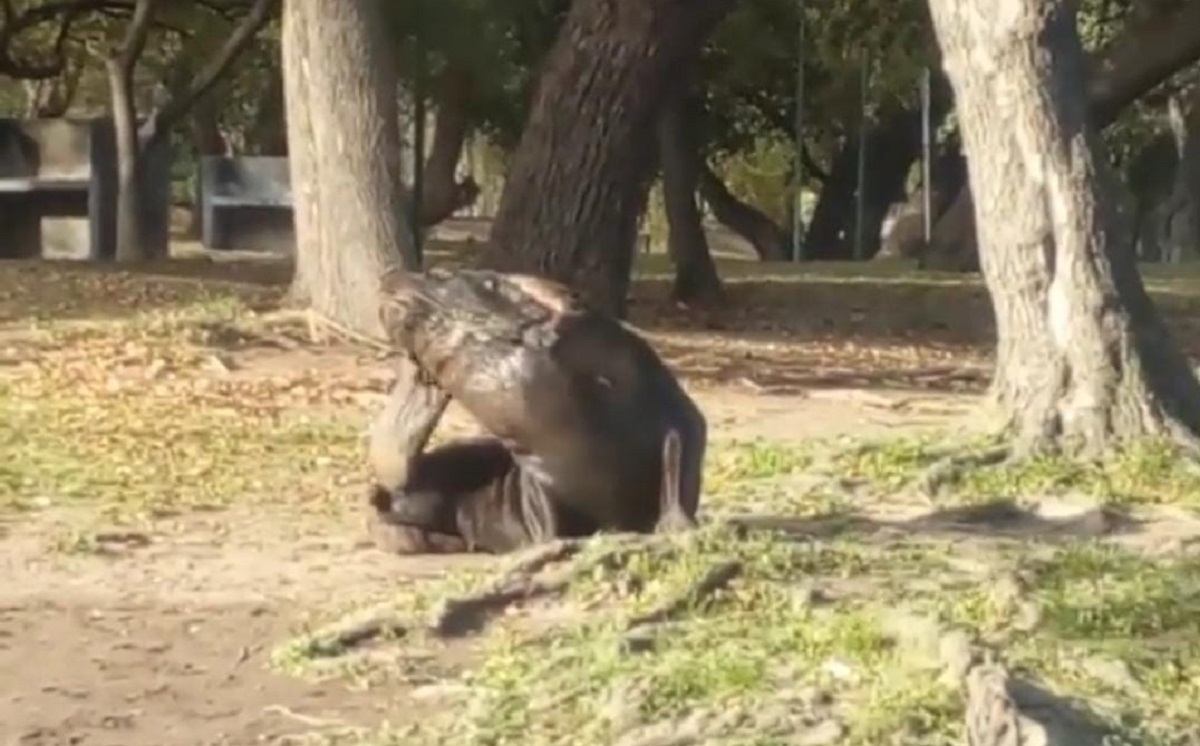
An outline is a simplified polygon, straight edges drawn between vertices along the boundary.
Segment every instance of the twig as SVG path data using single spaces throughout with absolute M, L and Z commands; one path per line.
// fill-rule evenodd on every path
M 306 313 L 309 326 L 310 336 L 316 344 L 316 330 L 320 324 L 342 336 L 349 341 L 358 343 L 389 354 L 396 352 L 395 348 L 383 341 L 352 329 L 310 308 Z
M 307 726 L 317 728 L 329 728 L 333 727 L 344 728 L 349 727 L 349 724 L 342 720 L 336 719 L 326 719 L 295 712 L 295 711 L 281 704 L 264 706 L 263 711 L 266 713 L 278 714 L 290 719 L 294 720 Z

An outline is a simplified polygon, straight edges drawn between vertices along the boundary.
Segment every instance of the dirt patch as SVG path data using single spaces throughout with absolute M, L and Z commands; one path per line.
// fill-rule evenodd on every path
M 366 548 L 358 507 L 362 469 L 353 430 L 386 391 L 389 367 L 369 353 L 290 337 L 234 339 L 233 328 L 262 326 L 245 309 L 270 310 L 280 295 L 278 267 L 201 263 L 163 268 L 172 278 L 150 281 L 125 274 L 15 264 L 0 293 L 0 402 L 31 425 L 0 431 L 0 444 L 20 457 L 0 459 L 0 484 L 24 493 L 10 505 L 0 504 L 0 743 L 29 745 L 330 743 L 387 722 L 400 725 L 428 715 L 408 686 L 352 687 L 345 678 L 315 683 L 273 674 L 267 666 L 268 651 L 304 627 L 358 605 L 368 605 L 463 567 L 491 567 L 487 557 L 391 558 Z M 730 283 L 741 311 L 716 331 L 681 316 L 650 283 L 634 310 L 707 413 L 713 441 L 885 437 L 962 424 L 986 371 L 987 323 L 972 317 L 986 303 L 977 288 L 901 291 L 902 301 L 871 286 Z M 1129 542 L 1139 550 L 1194 541 L 1195 528 L 1166 518 L 1145 526 Z M 125 326 L 46 342 L 31 318 Z M 931 529 L 914 521 L 930 505 L 881 507 L 881 534 Z M 800 483 L 741 484 L 746 501 L 789 499 L 802 491 Z M 342 417 L 337 430 L 288 430 L 282 419 Z M 193 496 L 199 482 L 232 477 L 246 492 Z M 959 522 L 943 527 L 965 551 L 976 538 Z M 99 461 L 120 456 L 126 471 L 109 479 Z M 449 433 L 474 429 L 468 418 L 452 410 Z M 211 456 L 196 474 L 176 467 L 196 455 Z M 167 434 L 191 441 L 178 448 L 156 450 Z M 953 296 L 966 305 L 961 313 L 940 305 Z M 267 464 L 275 474 L 240 473 Z M 763 448 L 768 471 L 779 454 Z M 168 502 L 159 494 L 173 491 L 187 496 Z M 90 451 L 77 443 L 108 438 Z M 62 480 L 38 474 L 61 468 Z M 906 336 L 905 325 L 927 336 Z
M 77 744 L 122 746 L 292 743 L 297 735 L 375 727 L 381 722 L 402 723 L 413 715 L 400 690 L 350 690 L 342 683 L 308 684 L 267 671 L 265 652 L 304 623 L 313 609 L 328 612 L 384 598 L 406 584 L 423 582 L 460 566 L 486 566 L 494 560 L 482 557 L 392 558 L 364 546 L 352 488 L 347 487 L 346 504 L 318 520 L 273 506 L 270 510 L 245 507 L 158 524 L 142 541 L 112 531 L 112 540 L 73 551 L 62 540 L 82 521 L 98 533 L 95 515 L 55 509 L 19 514 L 5 524 L 0 574 L 0 692 L 0 743 L 43 746 Z M 718 438 L 803 438 L 856 434 L 890 434 L 913 424 L 903 408 L 905 397 L 829 391 L 808 398 L 707 389 L 697 393 Z M 239 367 L 237 376 L 266 376 L 304 362 L 285 352 L 273 357 L 258 352 Z M 348 370 L 356 364 L 351 355 L 338 362 L 326 355 L 320 365 L 326 371 Z M 945 409 L 953 413 L 966 402 L 960 397 L 947 397 Z M 470 430 L 471 423 L 459 412 L 451 429 Z M 948 415 L 934 412 L 925 425 L 945 424 Z

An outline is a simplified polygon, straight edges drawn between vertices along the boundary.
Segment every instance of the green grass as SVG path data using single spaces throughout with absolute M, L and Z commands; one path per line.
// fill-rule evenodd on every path
M 1099 462 L 1085 462 L 1055 455 L 1042 456 L 1016 462 L 966 469 L 950 478 L 944 500 L 955 502 L 1019 501 L 1058 495 L 1084 496 L 1106 505 L 1125 506 L 1171 505 L 1200 510 L 1200 467 L 1179 454 L 1177 449 L 1165 441 L 1148 439 L 1130 444 L 1119 452 Z M 901 490 L 912 487 L 925 470 L 953 449 L 946 439 L 936 436 L 866 443 L 834 455 L 834 465 L 838 473 L 866 480 L 882 492 Z M 981 439 L 970 446 L 985 447 L 991 439 Z
M 1140 557 L 1110 546 L 1088 544 L 990 556 L 991 572 L 1021 574 L 1025 581 L 1018 599 L 998 597 L 988 576 L 960 570 L 948 545 L 931 542 L 879 546 L 860 537 L 804 545 L 763 534 L 740 536 L 713 526 L 667 548 L 642 548 L 620 566 L 584 560 L 563 606 L 588 609 L 572 623 L 547 629 L 508 621 L 476 643 L 478 664 L 460 675 L 467 691 L 439 716 L 363 743 L 448 744 L 608 744 L 638 729 L 702 727 L 708 744 L 793 744 L 818 723 L 837 723 L 844 744 L 961 744 L 963 715 L 962 696 L 936 653 L 942 637 L 955 628 L 991 646 L 1011 668 L 1064 695 L 1082 697 L 1101 721 L 1137 743 L 1184 743 L 1195 734 L 1194 704 L 1200 682 L 1200 564 L 1195 560 Z M 714 562 L 736 558 L 747 568 L 739 581 L 631 650 L 625 626 L 629 618 L 690 586 Z M 291 671 L 305 670 L 304 641 L 284 647 Z M 420 638 L 393 642 L 400 649 L 426 649 Z M 458 593 L 464 583 L 455 581 L 455 590 L 427 586 L 429 596 Z M 1035 609 L 1033 629 L 1023 623 L 1019 608 Z M 1129 684 L 1114 683 L 1110 670 L 1128 670 Z M 813 597 L 812 587 L 826 589 L 830 598 Z M 601 538 L 591 557 L 606 556 Z M 927 632 L 909 619 L 929 620 Z M 347 665 L 363 681 L 363 669 Z

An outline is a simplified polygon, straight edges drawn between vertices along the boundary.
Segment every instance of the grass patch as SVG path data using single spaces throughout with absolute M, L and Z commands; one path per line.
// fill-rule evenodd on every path
M 608 539 L 595 539 L 551 625 L 536 620 L 547 608 L 535 606 L 507 616 L 480 639 L 470 640 L 472 665 L 455 677 L 455 701 L 422 723 L 363 742 L 406 744 L 610 744 L 635 734 L 698 732 L 704 744 L 780 744 L 800 742 L 822 729 L 842 744 L 955 744 L 963 740 L 963 697 L 936 653 L 948 630 L 962 630 L 968 639 L 984 640 L 1012 669 L 1063 696 L 1082 698 L 1094 715 L 1128 742 L 1182 745 L 1195 735 L 1193 709 L 1200 682 L 1200 568 L 1196 560 L 1143 558 L 1097 542 L 1057 548 L 1029 547 L 995 557 L 978 571 L 963 571 L 946 545 L 930 542 L 883 545 L 856 539 L 801 544 L 768 534 L 741 535 L 714 525 L 666 546 L 647 544 L 618 568 L 601 561 Z M 630 641 L 628 621 L 691 584 L 713 563 L 732 559 L 746 568 L 738 581 L 680 617 Z M 313 653 L 312 634 L 283 648 L 294 672 L 327 658 Z M 1023 579 L 1019 592 L 1004 598 L 996 578 L 1016 573 Z M 387 644 L 398 650 L 430 650 L 418 635 Z
M 718 441 L 711 444 L 706 458 L 702 510 L 709 516 L 724 516 L 732 514 L 769 514 L 792 517 L 813 517 L 844 512 L 850 508 L 846 495 L 842 491 L 829 488 L 829 480 L 817 471 L 820 445 L 811 441 L 774 441 L 759 439 L 748 441 Z
M 1159 440 L 1145 440 L 1133 444 L 1101 462 L 1085 462 L 1059 456 L 1042 456 L 1019 462 L 967 469 L 951 477 L 945 485 L 946 499 L 965 502 L 1020 501 L 1024 499 L 1067 494 L 1084 495 L 1105 504 L 1117 506 L 1171 505 L 1200 510 L 1200 468 L 1180 455 L 1170 443 Z M 920 476 L 950 450 L 944 437 L 931 437 L 885 441 L 850 448 L 833 457 L 834 469 L 849 476 L 864 479 L 880 491 L 894 491 L 912 487 Z M 981 439 L 973 445 L 983 447 L 991 442 Z
M 235 327 L 250 311 L 237 299 L 216 296 L 171 311 L 142 312 L 122 322 L 36 324 L 18 347 L 10 348 L 14 374 L 0 382 L 0 448 L 7 456 L 0 464 L 1 507 L 14 511 L 57 504 L 88 505 L 106 510 L 118 522 L 136 521 L 190 509 L 223 507 L 236 500 L 294 500 L 300 502 L 339 490 L 362 456 L 358 422 L 345 417 L 306 417 L 295 414 L 296 398 L 328 394 L 328 384 L 301 372 L 277 381 L 237 380 L 206 371 L 214 352 L 207 345 L 213 335 Z

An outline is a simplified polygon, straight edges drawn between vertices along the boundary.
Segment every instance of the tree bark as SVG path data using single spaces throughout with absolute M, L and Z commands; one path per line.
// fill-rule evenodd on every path
M 719 222 L 749 242 L 761 261 L 787 261 L 791 254 L 791 239 L 788 233 L 763 212 L 752 205 L 741 200 L 731 192 L 721 178 L 706 164 L 701 164 L 698 188 L 701 196 Z
M 688 88 L 682 85 L 668 95 L 658 121 L 658 149 L 662 175 L 665 209 L 668 225 L 668 252 L 675 266 L 674 295 L 676 300 L 690 306 L 716 308 L 724 302 L 724 291 L 711 254 L 696 198 L 701 160 L 700 146 L 695 135 L 695 123 L 700 114 L 699 107 L 689 95 Z
M 548 55 L 504 189 L 484 261 L 500 269 L 538 273 L 573 285 L 588 302 L 622 316 L 624 312 L 639 219 L 644 208 L 652 172 L 655 122 L 661 102 L 683 60 L 695 53 L 708 33 L 734 3 L 729 0 L 575 0 Z
M 291 161 L 297 231 L 296 269 L 292 287 L 293 299 L 307 303 L 318 313 L 360 333 L 373 336 L 383 335 L 379 315 L 383 275 L 396 266 L 415 269 L 417 264 L 405 211 L 400 164 L 401 151 L 395 91 L 397 80 L 378 0 L 289 0 L 285 5 L 284 63 L 287 92 Z
M 1057 448 L 1099 454 L 1132 438 L 1166 435 L 1186 439 L 1192 446 L 1200 426 L 1200 386 L 1142 285 L 1121 216 L 1103 188 L 1108 176 L 1104 159 L 1095 157 L 1097 137 L 1090 128 L 1084 83 L 1085 57 L 1076 29 L 1075 4 L 1065 0 L 929 0 L 947 72 L 954 86 L 977 216 L 981 266 L 995 309 L 999 341 L 993 391 L 1006 414 L 1020 454 Z
M 138 141 L 135 104 L 133 94 L 134 72 L 136 64 L 145 47 L 152 19 L 157 7 L 157 0 L 138 0 L 119 48 L 105 60 L 111 100 L 117 164 L 116 230 L 115 260 L 119 262 L 138 262 L 150 259 L 141 233 L 141 196 L 140 179 L 142 150 Z
M 1184 67 L 1200 58 L 1200 2 L 1176 3 L 1168 0 L 1164 2 L 1148 2 L 1141 6 L 1145 10 L 1128 24 L 1123 33 L 1108 46 L 1091 57 L 1087 64 L 1087 105 L 1092 125 L 1100 130 L 1112 123 L 1124 108 Z M 946 266 L 978 267 L 976 236 L 970 224 L 957 218 L 971 209 L 970 196 L 964 188 L 945 217 L 956 217 L 952 222 L 939 221 L 934 227 L 934 243 L 963 255 L 947 259 Z

